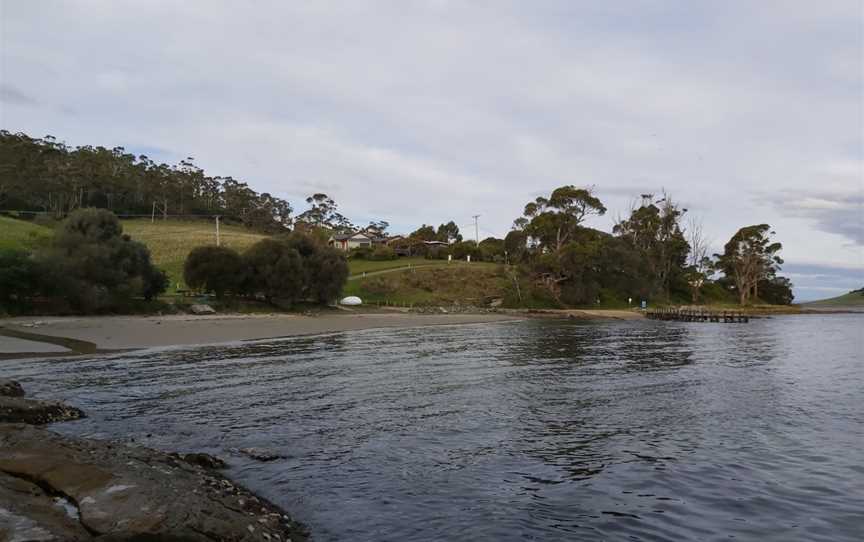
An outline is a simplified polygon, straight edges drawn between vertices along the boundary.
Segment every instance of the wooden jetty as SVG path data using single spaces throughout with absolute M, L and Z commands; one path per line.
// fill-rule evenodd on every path
M 670 307 L 666 308 L 649 309 L 645 311 L 646 317 L 650 319 L 672 321 L 697 322 L 738 323 L 748 323 L 751 317 L 746 313 L 742 311 L 733 311 L 725 310 L 721 311 L 698 308 L 690 308 Z

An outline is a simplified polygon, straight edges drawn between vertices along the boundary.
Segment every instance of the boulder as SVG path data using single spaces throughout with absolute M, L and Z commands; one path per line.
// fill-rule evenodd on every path
M 286 458 L 286 456 L 269 450 L 258 448 L 243 448 L 245 449 L 235 450 L 240 453 L 258 461 L 267 462 Z
M 280 509 L 210 469 L 193 464 L 174 456 L 146 448 L 110 442 L 69 438 L 40 428 L 22 424 L 0 424 L 0 473 L 13 490 L 28 492 L 36 502 L 8 505 L 9 500 L 0 495 L 0 539 L 10 516 L 14 529 L 31 529 L 35 526 L 48 533 L 57 533 L 54 540 L 148 540 L 220 541 L 306 540 L 306 531 Z M 50 509 L 53 497 L 64 497 L 70 522 Z M 41 540 L 26 534 L 16 539 Z M 20 481 L 31 484 L 25 487 Z
M 0 422 L 7 423 L 22 423 L 38 425 L 56 422 L 73 420 L 85 417 L 84 413 L 80 409 L 66 405 L 62 403 L 53 401 L 44 401 L 19 397 L 0 396 Z
M 217 312 L 211 306 L 204 304 L 194 304 L 190 306 L 190 311 L 194 314 L 199 315 L 210 314 L 214 314 Z
M 4 379 L 0 378 L 0 396 L 11 397 L 21 397 L 25 395 L 25 393 L 21 385 L 16 381 L 8 379 Z

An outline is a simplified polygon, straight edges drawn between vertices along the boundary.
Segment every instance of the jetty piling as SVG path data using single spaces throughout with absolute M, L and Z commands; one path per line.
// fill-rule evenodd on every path
M 664 307 L 665 308 L 650 309 L 646 310 L 645 314 L 647 318 L 656 320 L 673 321 L 696 322 L 733 323 L 749 323 L 750 319 L 749 315 L 743 311 L 725 310 L 719 311 L 700 308 Z

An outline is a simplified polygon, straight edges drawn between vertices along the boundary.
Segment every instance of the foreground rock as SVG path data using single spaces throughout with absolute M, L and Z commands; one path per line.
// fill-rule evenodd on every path
M 305 540 L 304 530 L 276 507 L 226 479 L 213 470 L 192 463 L 182 458 L 141 447 L 69 438 L 36 427 L 20 424 L 0 424 L 0 540 L 96 540 L 270 541 Z
M 7 423 L 23 423 L 39 425 L 61 421 L 68 421 L 83 418 L 85 414 L 79 409 L 59 402 L 30 399 L 22 397 L 14 397 L 0 396 L 0 422 Z
M 23 397 L 25 393 L 21 385 L 17 382 L 13 380 L 6 379 L 0 378 L 0 396 L 11 397 Z

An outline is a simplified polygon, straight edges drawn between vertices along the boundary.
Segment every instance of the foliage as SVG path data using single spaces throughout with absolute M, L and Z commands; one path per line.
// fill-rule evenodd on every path
M 217 215 L 255 229 L 268 232 L 284 231 L 291 223 L 291 207 L 288 202 L 266 193 L 257 193 L 245 183 L 229 177 L 210 177 L 189 158 L 173 166 L 157 163 L 143 155 L 137 157 L 120 147 L 111 148 L 84 146 L 72 148 L 50 136 L 37 140 L 24 134 L 0 130 L 0 167 L 0 186 L 0 204 L 3 208 L 40 209 L 60 219 L 79 208 L 90 207 L 104 208 L 119 214 L 146 215 L 154 213 L 166 220 L 170 214 L 177 215 L 203 214 Z
M 436 240 L 450 244 L 451 243 L 460 242 L 464 239 L 460 233 L 459 228 L 453 221 L 449 221 L 448 223 L 440 225 L 433 239 L 427 239 L 430 240 Z
M 382 244 L 374 248 L 369 258 L 374 261 L 394 260 L 398 258 L 394 250 L 390 247 Z
M 324 228 L 334 233 L 351 233 L 356 229 L 347 218 L 338 212 L 338 206 L 334 200 L 326 194 L 320 193 L 316 193 L 306 198 L 306 203 L 311 206 L 308 210 L 297 216 L 297 222 L 305 224 L 317 228 Z
M 41 279 L 41 270 L 36 261 L 26 251 L 13 249 L 0 249 L 0 311 L 16 312 L 25 309 L 29 304 L 32 298 L 39 292 Z
M 653 203 L 647 203 L 633 210 L 628 218 L 615 225 L 613 231 L 630 245 L 639 255 L 643 264 L 642 273 L 647 283 L 647 297 L 660 296 L 669 301 L 673 291 L 687 289 L 687 278 L 683 272 L 690 247 L 684 235 L 680 222 L 686 210 L 679 207 L 670 196 L 664 193 L 661 199 Z
M 51 296 L 65 299 L 73 309 L 83 312 L 93 312 L 105 310 L 122 310 L 128 307 L 133 298 L 142 297 L 149 300 L 163 291 L 167 282 L 164 274 L 152 265 L 147 247 L 123 234 L 122 227 L 114 214 L 103 209 L 81 209 L 71 213 L 54 239 L 52 246 L 36 255 L 45 269 L 45 293 Z
M 192 288 L 212 292 L 221 299 L 226 292 L 238 292 L 242 290 L 245 278 L 245 269 L 243 261 L 238 253 L 230 248 L 218 246 L 200 246 L 192 250 L 186 259 L 184 266 L 184 279 L 187 285 Z
M 587 217 L 591 215 L 605 215 L 606 209 L 600 200 L 593 195 L 591 190 L 568 185 L 560 187 L 553 191 L 549 198 L 539 197 L 526 205 L 523 214 L 527 221 L 524 225 L 524 231 L 537 242 L 538 246 L 541 250 L 549 250 L 560 251 L 563 247 L 573 236 Z
M 262 240 L 249 248 L 243 256 L 247 278 L 244 289 L 249 294 L 262 296 L 269 302 L 283 302 L 289 304 L 302 300 L 311 299 L 321 303 L 331 302 L 338 297 L 348 277 L 348 264 L 343 254 L 338 250 L 325 246 L 309 236 L 295 233 L 287 236 Z
M 768 224 L 759 224 L 744 227 L 738 230 L 726 244 L 723 253 L 715 255 L 717 259 L 719 268 L 733 281 L 741 305 L 749 304 L 752 300 L 759 298 L 759 283 L 773 278 L 783 261 L 777 254 L 783 248 L 781 243 L 772 241 L 771 237 L 774 233 Z

